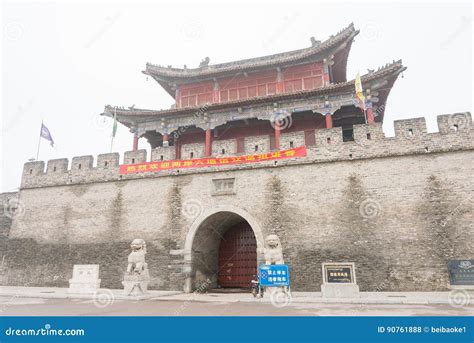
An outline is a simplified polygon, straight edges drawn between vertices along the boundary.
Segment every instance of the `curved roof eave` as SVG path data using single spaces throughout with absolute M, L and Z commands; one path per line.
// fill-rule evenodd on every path
M 137 121 L 146 121 L 152 118 L 156 120 L 157 118 L 188 114 L 200 111 L 209 111 L 235 107 L 240 107 L 255 104 L 268 103 L 306 96 L 315 96 L 348 91 L 354 87 L 354 80 L 323 86 L 322 87 L 310 90 L 306 90 L 289 93 L 283 93 L 240 100 L 198 106 L 179 108 L 174 108 L 163 110 L 156 110 L 116 107 L 106 105 L 103 114 L 112 118 L 116 110 L 117 116 L 123 124 L 122 120 Z M 402 64 L 402 60 L 398 60 L 375 71 L 364 75 L 360 78 L 365 89 L 368 83 L 380 80 L 386 77 L 393 79 L 390 88 L 400 73 L 407 69 Z
M 175 82 L 178 80 L 197 78 L 211 78 L 216 76 L 234 72 L 252 71 L 257 69 L 275 66 L 280 66 L 289 63 L 296 63 L 314 56 L 321 55 L 321 56 L 335 48 L 351 40 L 360 32 L 354 28 L 353 22 L 350 25 L 325 41 L 307 48 L 282 53 L 254 58 L 212 65 L 189 69 L 179 68 L 165 67 L 148 63 L 146 64 L 146 68 L 142 73 L 155 77 L 160 80 L 164 81 Z

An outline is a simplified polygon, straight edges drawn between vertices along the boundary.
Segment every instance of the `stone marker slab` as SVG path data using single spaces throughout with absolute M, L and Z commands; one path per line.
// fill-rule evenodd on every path
M 474 289 L 474 260 L 450 260 L 448 263 L 448 270 L 450 278 L 450 287 L 453 289 Z
M 322 297 L 329 298 L 355 298 L 359 297 L 359 288 L 356 283 L 355 264 L 351 262 L 346 262 L 342 263 L 322 263 L 323 283 L 321 286 Z
M 73 277 L 69 281 L 69 286 L 68 293 L 81 294 L 92 294 L 96 292 L 100 287 L 99 270 L 99 265 L 74 265 L 73 270 Z

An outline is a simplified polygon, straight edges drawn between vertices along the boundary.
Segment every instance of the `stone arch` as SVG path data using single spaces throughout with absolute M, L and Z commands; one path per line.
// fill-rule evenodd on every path
M 236 223 L 244 221 L 248 223 L 252 229 L 257 243 L 257 262 L 263 261 L 263 253 L 264 241 L 263 232 L 260 225 L 253 216 L 243 209 L 233 206 L 218 206 L 214 208 L 203 212 L 193 222 L 186 236 L 183 252 L 184 258 L 184 269 L 186 276 L 184 288 L 185 292 L 192 292 L 204 277 L 199 269 L 199 263 L 207 259 L 209 260 L 205 262 L 214 263 L 217 256 L 216 246 L 217 242 L 217 237 L 210 237 L 209 232 L 214 236 L 220 236 L 230 227 Z M 206 243 L 206 256 L 202 255 L 202 251 L 198 251 L 199 244 Z M 216 279 L 211 278 L 211 288 L 217 284 Z M 211 267 L 210 274 L 214 273 Z

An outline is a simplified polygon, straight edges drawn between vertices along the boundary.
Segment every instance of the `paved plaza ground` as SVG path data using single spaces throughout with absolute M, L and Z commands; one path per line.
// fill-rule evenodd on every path
M 68 295 L 66 289 L 40 288 L 4 288 L 0 289 L 0 315 L 22 316 L 27 315 L 52 316 L 76 315 L 83 316 L 124 316 L 128 315 L 161 316 L 316 316 L 474 316 L 474 304 L 470 296 L 462 303 L 449 301 L 450 292 L 414 293 L 362 293 L 359 299 L 323 299 L 319 293 L 294 293 L 291 303 L 273 305 L 268 295 L 263 299 L 256 299 L 247 293 L 229 294 L 225 293 L 190 294 L 174 292 L 152 292 L 147 299 L 136 300 L 124 297 L 120 290 L 102 290 L 97 297 Z
M 124 316 L 131 315 L 154 316 L 354 316 L 410 316 L 414 315 L 421 316 L 474 316 L 474 306 L 469 306 L 458 308 L 443 304 L 418 305 L 408 304 L 339 304 L 323 303 L 291 304 L 282 308 L 278 308 L 269 303 L 251 302 L 210 302 L 165 300 L 155 299 L 136 301 L 117 300 L 105 307 L 97 307 L 92 300 L 70 299 L 55 299 L 17 298 L 13 301 L 8 297 L 0 297 L 0 303 L 2 307 L 2 315 L 23 316 L 27 315 L 54 316 L 76 315 L 83 316 Z

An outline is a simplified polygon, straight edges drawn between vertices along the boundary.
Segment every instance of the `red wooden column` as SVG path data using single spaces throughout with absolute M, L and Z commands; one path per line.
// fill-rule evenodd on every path
M 164 133 L 166 134 L 163 134 L 163 147 L 168 147 L 169 145 L 169 137 L 168 133 Z
M 366 98 L 366 107 L 367 123 L 369 124 L 373 124 L 374 122 L 374 117 L 372 104 L 371 99 L 370 90 L 367 90 L 367 93 L 369 93 Z
M 177 160 L 181 159 L 181 144 L 178 138 L 176 138 L 174 139 L 175 153 L 175 159 Z
M 133 151 L 137 151 L 138 149 L 138 144 L 139 138 L 137 134 L 135 133 L 134 132 L 133 143 Z
M 368 124 L 372 124 L 374 123 L 374 119 L 373 110 L 371 106 L 367 108 L 367 122 Z
M 176 108 L 180 108 L 181 106 L 181 98 L 180 94 L 179 85 L 174 86 L 176 87 L 175 92 L 175 102 Z
M 275 150 L 279 150 L 280 148 L 280 124 L 278 120 L 275 120 L 274 125 L 274 146 Z
M 325 116 L 326 128 L 331 128 L 333 127 L 333 123 L 331 111 L 330 112 L 331 104 L 328 102 L 330 101 L 326 101 L 324 106 L 325 110 Z
M 331 113 L 326 113 L 325 118 L 326 124 L 326 128 L 332 128 L 333 126 L 333 122 Z
M 132 149 L 133 151 L 137 151 L 138 149 L 138 142 L 139 138 L 138 134 L 137 129 L 135 126 L 131 126 L 129 132 L 133 134 L 133 138 Z
M 215 103 L 219 103 L 220 101 L 220 91 L 219 84 L 216 79 L 215 81 L 214 79 L 214 84 L 212 94 L 212 102 Z
M 324 58 L 326 59 L 323 59 L 323 79 L 324 85 L 329 85 L 331 80 L 330 79 L 330 69 L 333 62 L 332 63 L 332 58 L 327 58 L 329 59 Z
M 276 93 L 283 93 L 284 91 L 283 73 L 282 72 L 280 68 L 278 66 L 277 70 L 276 87 Z
M 207 128 L 205 134 L 205 156 L 208 157 L 212 155 L 212 139 L 211 135 L 212 131 L 210 128 Z

